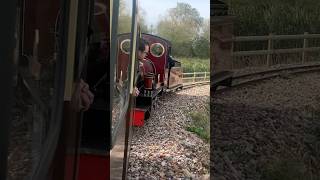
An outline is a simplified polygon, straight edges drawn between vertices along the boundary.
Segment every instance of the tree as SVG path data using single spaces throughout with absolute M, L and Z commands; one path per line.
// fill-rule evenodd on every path
M 127 33 L 131 31 L 131 25 L 132 19 L 131 21 L 132 11 L 132 4 L 129 4 L 130 2 L 124 0 L 120 0 L 119 9 L 118 26 L 118 32 L 119 34 L 123 33 Z
M 279 34 L 299 34 L 307 31 L 311 33 L 320 33 L 320 25 L 319 21 L 320 15 L 319 11 L 320 5 L 320 1 L 316 0 L 267 0 L 263 1 L 241 0 L 228 0 L 229 9 L 230 11 L 229 13 L 236 16 L 235 29 L 235 35 L 266 35 L 270 33 Z
M 203 19 L 200 15 L 198 11 L 190 5 L 186 3 L 177 3 L 177 6 L 168 10 L 167 14 L 161 19 L 157 26 L 158 35 L 167 39 L 171 41 L 173 45 L 173 49 L 172 50 L 174 55 L 179 56 L 193 56 L 192 47 L 192 43 L 195 38 L 198 37 L 203 23 Z
M 118 33 L 126 33 L 131 32 L 132 20 L 132 2 L 127 0 L 120 0 L 119 10 L 118 25 Z M 145 21 L 145 17 L 144 19 L 146 13 L 145 10 L 140 7 L 139 6 L 138 20 L 141 30 L 144 33 L 148 33 L 148 28 Z
M 204 36 L 200 36 L 198 37 L 194 40 L 192 44 L 193 54 L 198 57 L 203 58 L 208 58 L 210 54 L 210 41 L 206 38 Z
M 138 9 L 139 11 L 138 16 L 138 20 L 140 27 L 142 33 L 149 33 L 149 30 L 144 17 L 146 17 L 146 12 L 142 7 L 141 9 L 140 4 Z
M 210 19 L 205 19 L 202 27 L 202 36 L 208 40 L 209 42 L 210 40 Z

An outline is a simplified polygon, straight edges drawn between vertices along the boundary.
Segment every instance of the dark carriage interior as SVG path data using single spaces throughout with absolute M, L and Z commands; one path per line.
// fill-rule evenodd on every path
M 107 63 L 107 58 L 103 57 L 97 57 L 96 54 L 100 54 L 99 50 L 100 44 L 95 44 L 93 48 L 95 53 L 90 53 L 88 58 L 87 79 L 89 86 L 95 89 L 91 89 L 95 96 L 94 101 L 89 110 L 84 113 L 82 127 L 82 137 L 81 146 L 85 148 L 89 148 L 98 149 L 104 150 L 109 149 L 110 139 L 110 134 L 107 133 L 110 131 L 110 125 L 108 124 L 108 120 L 111 112 L 108 106 L 109 98 L 109 86 L 107 82 L 109 78 L 109 73 L 107 77 L 106 71 L 109 67 L 109 63 Z
M 110 65 L 109 61 L 110 57 L 109 45 L 110 41 L 108 34 L 109 34 L 109 30 L 105 24 L 110 22 L 104 22 L 106 19 L 109 21 L 109 17 L 104 17 L 100 15 L 92 16 L 91 26 L 88 33 L 90 40 L 88 47 L 87 64 L 87 68 L 83 70 L 85 71 L 86 81 L 89 85 L 90 89 L 95 95 L 93 103 L 90 107 L 90 109 L 83 114 L 82 127 L 81 148 L 89 149 L 102 150 L 106 152 L 110 149 L 110 138 L 111 140 L 110 124 L 109 120 L 111 116 L 109 105 L 110 99 L 110 83 L 109 81 L 110 77 L 109 68 L 110 70 Z M 100 10 L 95 8 L 95 13 Z M 105 11 L 109 13 L 109 10 Z

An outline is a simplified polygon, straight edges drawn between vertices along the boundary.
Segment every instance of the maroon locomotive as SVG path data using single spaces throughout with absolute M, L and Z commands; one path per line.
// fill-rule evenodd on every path
M 157 36 L 143 33 L 141 34 L 141 38 L 147 41 L 149 44 L 150 49 L 145 59 L 140 61 L 139 67 L 140 71 L 139 76 L 141 76 L 144 82 L 142 86 L 138 87 L 140 93 L 136 100 L 136 105 L 134 109 L 134 115 L 133 126 L 143 126 L 144 120 L 149 118 L 151 113 L 156 107 L 156 103 L 159 96 L 163 94 L 163 92 L 172 90 L 182 88 L 182 72 L 181 63 L 171 58 L 170 54 L 171 48 L 171 43 L 167 40 Z M 117 76 L 120 81 L 124 81 L 128 78 L 123 74 L 127 74 L 125 67 L 127 67 L 128 59 L 126 56 L 129 56 L 128 49 L 128 42 L 129 44 L 128 34 L 124 34 L 119 37 L 118 45 L 120 50 L 119 57 L 121 62 L 118 66 L 118 72 Z

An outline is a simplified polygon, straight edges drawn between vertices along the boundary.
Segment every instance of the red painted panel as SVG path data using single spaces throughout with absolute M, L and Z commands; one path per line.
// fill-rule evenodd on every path
M 127 80 L 128 76 L 128 73 L 129 69 L 128 69 L 130 61 L 130 55 L 123 52 L 122 51 L 120 47 L 122 42 L 127 39 L 131 39 L 131 38 L 130 34 L 126 34 L 124 35 L 119 36 L 118 41 L 117 58 L 117 78 L 117 83 L 121 78 L 121 81 L 123 81 Z
M 146 110 L 137 108 L 134 109 L 134 113 L 133 126 L 143 127 L 142 126 L 144 125 L 144 121 L 145 113 Z
M 150 46 L 154 43 L 160 43 L 164 46 L 165 50 L 165 53 L 160 57 L 156 57 L 154 56 L 149 52 L 146 58 L 151 60 L 154 64 L 156 68 L 156 72 L 159 74 L 160 74 L 159 80 L 160 82 L 164 82 L 165 74 L 165 68 L 167 61 L 168 49 L 168 45 L 167 41 L 163 40 L 163 39 L 156 36 L 151 35 L 147 34 L 143 34 L 142 37 L 143 39 L 147 40 Z M 158 78 L 157 76 L 156 78 Z
M 87 154 L 81 154 L 80 156 L 79 171 L 78 180 L 109 180 L 110 178 L 110 160 L 108 156 L 97 155 Z

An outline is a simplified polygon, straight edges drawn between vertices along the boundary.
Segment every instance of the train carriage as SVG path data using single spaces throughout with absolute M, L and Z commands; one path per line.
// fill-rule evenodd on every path
M 109 179 L 125 179 L 131 140 L 131 127 L 136 124 L 137 120 L 144 121 L 154 109 L 157 97 L 166 91 L 182 87 L 181 74 L 182 76 L 181 64 L 170 57 L 171 45 L 169 41 L 153 35 L 140 33 L 138 17 L 137 0 L 114 1 L 94 0 L 62 0 L 58 1 L 50 0 L 18 0 L 16 4 L 12 4 L 7 10 L 9 14 L 15 14 L 16 18 L 9 19 L 11 27 L 7 30 L 15 29 L 4 43 L 15 44 L 9 49 L 3 49 L 15 55 L 3 57 L 7 60 L 0 69 L 8 73 L 2 76 L 13 90 L 7 89 L 11 94 L 11 99 L 3 98 L 2 103 L 10 105 L 10 115 L 5 107 L 1 111 L 3 115 L 4 126 L 0 127 L 1 154 L 0 179 L 65 180 Z M 150 52 L 147 57 L 149 64 L 143 65 L 149 71 L 151 81 L 145 82 L 140 95 L 136 98 L 133 94 L 138 71 L 137 49 L 140 37 L 150 42 Z M 87 82 L 95 97 L 93 102 L 88 110 L 84 112 L 82 108 L 82 81 Z M 139 109 L 143 111 L 141 115 Z

